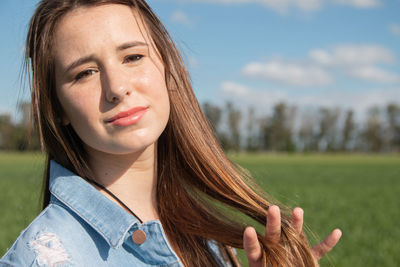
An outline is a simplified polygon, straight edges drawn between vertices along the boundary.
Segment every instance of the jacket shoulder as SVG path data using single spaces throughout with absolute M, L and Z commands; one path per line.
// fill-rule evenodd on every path
M 63 208 L 55 204 L 49 204 L 31 223 L 25 230 L 23 230 L 12 246 L 0 260 L 0 267 L 45 266 L 68 266 L 69 256 L 63 245 L 59 236 L 63 227 L 62 221 L 69 221 L 64 219 L 71 216 Z

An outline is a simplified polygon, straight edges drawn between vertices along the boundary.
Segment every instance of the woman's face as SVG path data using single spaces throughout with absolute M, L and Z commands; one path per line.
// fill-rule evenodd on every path
M 56 29 L 53 50 L 55 56 L 56 88 L 57 95 L 64 112 L 62 120 L 64 125 L 70 124 L 82 140 L 89 151 L 95 151 L 113 154 L 122 154 L 133 153 L 143 150 L 156 142 L 167 124 L 170 108 L 164 73 L 164 68 L 144 26 L 137 15 L 130 7 L 116 4 L 110 4 L 93 7 L 77 9 L 69 13 L 61 20 Z

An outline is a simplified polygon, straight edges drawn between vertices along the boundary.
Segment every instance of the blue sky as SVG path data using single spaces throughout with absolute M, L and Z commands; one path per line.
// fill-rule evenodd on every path
M 229 99 L 242 108 L 253 104 L 257 110 L 265 111 L 280 100 L 302 107 L 321 106 L 352 108 L 361 113 L 373 105 L 381 105 L 391 102 L 400 102 L 400 0 L 148 0 L 150 5 L 160 17 L 172 35 L 183 54 L 191 74 L 196 94 L 201 102 L 210 101 L 220 105 Z M 0 43 L 1 58 L 0 65 L 0 112 L 10 112 L 15 114 L 18 99 L 28 99 L 28 90 L 22 88 L 19 77 L 22 60 L 23 45 L 28 22 L 37 0 L 0 0 L 0 28 L 2 39 Z

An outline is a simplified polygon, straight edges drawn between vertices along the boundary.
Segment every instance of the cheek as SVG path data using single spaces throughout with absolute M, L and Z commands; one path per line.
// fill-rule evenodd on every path
M 80 101 L 76 101 L 72 102 L 68 101 L 64 101 L 63 100 L 62 105 L 64 112 L 68 119 L 70 121 L 82 114 L 86 113 L 83 106 L 81 105 Z
M 165 80 L 163 74 L 163 69 L 162 71 L 157 68 L 154 68 L 150 71 L 144 72 L 142 76 L 141 76 L 142 92 L 149 99 L 153 106 L 153 107 L 162 112 L 169 114 L 169 108 L 170 110 L 169 101 L 169 97 L 167 89 Z
M 82 91 L 78 93 L 71 91 L 67 93 L 62 93 L 58 94 L 59 100 L 63 109 L 65 118 L 74 126 L 75 122 L 88 121 L 94 113 L 93 109 L 94 109 L 98 106 L 95 102 L 96 96 L 89 94 L 89 91 Z
M 170 114 L 170 102 L 168 93 L 167 88 L 163 88 L 159 95 L 160 97 L 159 101 L 160 105 L 162 108 L 160 111 L 159 117 L 160 119 L 160 126 L 163 132 L 169 120 Z
M 161 115 L 169 117 L 170 105 L 169 96 L 167 88 L 165 84 L 164 79 L 157 84 L 155 84 L 155 88 L 154 86 L 152 92 L 153 105 L 156 105 L 157 107 L 160 111 Z

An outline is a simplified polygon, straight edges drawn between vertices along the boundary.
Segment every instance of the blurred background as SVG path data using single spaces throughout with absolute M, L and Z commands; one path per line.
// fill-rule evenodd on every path
M 167 27 L 181 52 L 192 78 L 195 93 L 221 144 L 233 160 L 249 170 L 265 190 L 279 201 L 291 207 L 300 206 L 305 209 L 306 221 L 315 235 L 326 236 L 333 227 L 340 227 L 344 233 L 342 241 L 320 265 L 325 266 L 400 266 L 400 256 L 396 245 L 400 236 L 399 222 L 400 167 L 400 0 L 149 0 L 148 2 Z M 29 88 L 21 79 L 25 35 L 30 18 L 38 0 L 0 0 L 0 82 L 0 187 L 3 192 L 0 197 L 0 209 L 4 215 L 0 219 L 0 254 L 4 253 L 21 231 L 38 214 L 43 159 L 36 133 L 32 133 L 32 139 L 28 143 L 27 132 L 29 124 Z

